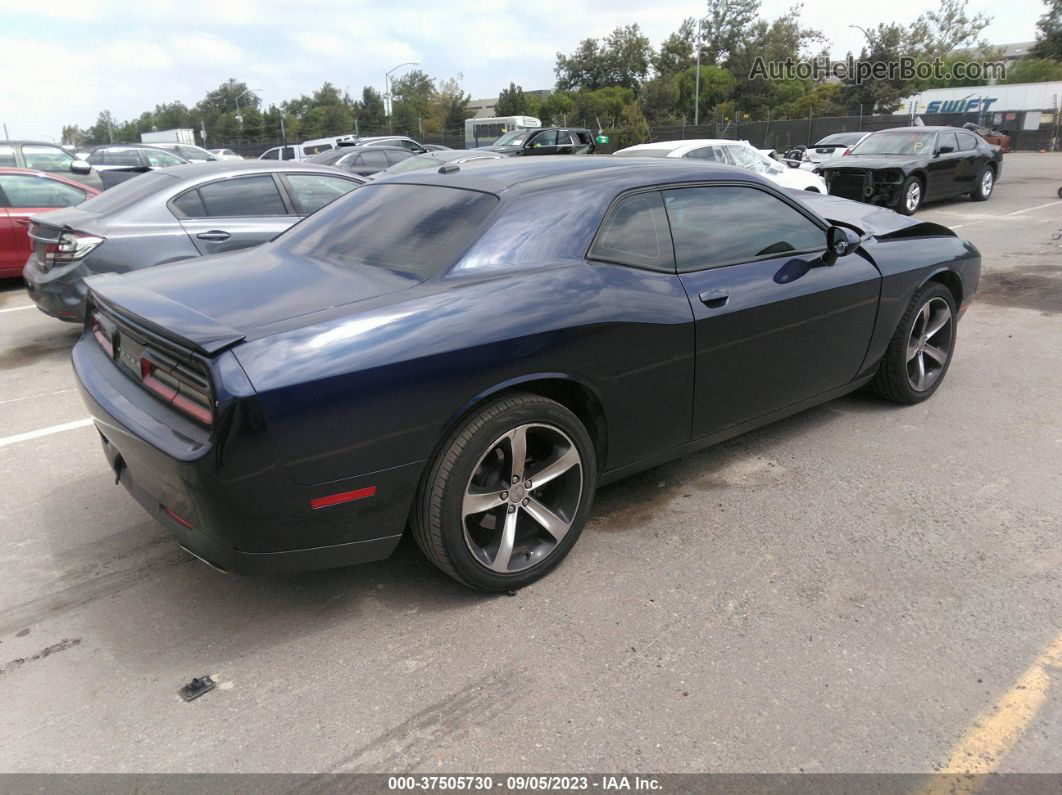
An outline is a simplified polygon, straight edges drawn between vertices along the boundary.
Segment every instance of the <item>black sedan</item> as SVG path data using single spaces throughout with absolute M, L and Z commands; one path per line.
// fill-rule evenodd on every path
M 824 177 L 831 194 L 855 200 L 886 205 L 905 215 L 912 215 L 923 202 L 966 195 L 975 201 L 987 201 L 1002 171 L 1002 150 L 971 132 L 953 127 L 927 127 L 923 126 L 885 130 L 871 134 L 855 146 L 844 156 L 828 160 L 813 169 Z
M 941 386 L 954 353 L 957 322 L 979 284 L 980 253 L 945 227 L 911 221 L 890 211 L 806 191 L 788 191 L 744 170 L 687 160 L 538 157 L 486 161 L 389 177 L 357 189 L 259 249 L 92 280 L 90 317 L 73 353 L 75 373 L 117 479 L 194 554 L 220 568 L 259 573 L 326 568 L 389 556 L 407 527 L 431 561 L 462 583 L 493 592 L 527 585 L 553 569 L 577 542 L 598 487 L 867 385 L 896 403 L 923 402 Z

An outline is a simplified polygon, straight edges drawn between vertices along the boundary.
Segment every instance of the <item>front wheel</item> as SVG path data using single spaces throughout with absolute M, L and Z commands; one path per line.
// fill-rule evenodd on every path
M 939 387 L 947 371 L 955 347 L 957 314 L 954 299 L 949 289 L 940 283 L 931 282 L 916 293 L 895 332 L 870 386 L 880 396 L 897 403 L 914 404 L 928 399 Z
M 920 205 L 923 199 L 923 190 L 921 181 L 917 177 L 911 176 L 902 185 L 898 200 L 895 206 L 895 210 L 904 215 L 913 215 Z
M 982 170 L 978 176 L 976 189 L 971 194 L 972 201 L 986 201 L 990 196 L 994 187 L 994 173 L 992 169 L 986 166 Z
M 496 400 L 479 411 L 450 436 L 427 472 L 419 490 L 411 518 L 412 531 L 420 548 L 437 567 L 467 586 L 486 591 L 505 591 L 523 587 L 546 575 L 561 562 L 578 539 L 590 511 L 597 475 L 593 444 L 583 424 L 570 410 L 550 399 L 535 394 L 517 394 Z

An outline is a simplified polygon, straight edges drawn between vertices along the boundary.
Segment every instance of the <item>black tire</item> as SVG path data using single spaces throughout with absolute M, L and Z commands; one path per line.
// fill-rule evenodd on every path
M 919 178 L 915 176 L 911 176 L 904 181 L 893 208 L 899 213 L 908 216 L 913 215 L 915 211 L 919 208 L 924 200 L 924 186 Z M 912 207 L 907 200 L 909 193 L 914 185 L 918 185 L 918 196 Z
M 591 509 L 596 485 L 597 473 L 593 442 L 577 416 L 557 402 L 536 394 L 518 393 L 501 398 L 486 405 L 465 421 L 445 442 L 424 475 L 413 506 L 410 523 L 415 540 L 430 561 L 447 574 L 467 586 L 484 591 L 500 592 L 518 589 L 544 577 L 560 563 L 577 541 Z M 572 443 L 579 456 L 581 481 L 567 487 L 572 499 L 578 494 L 577 507 L 571 511 L 571 524 L 563 538 L 537 562 L 522 570 L 505 573 L 493 571 L 473 553 L 462 509 L 466 491 L 473 477 L 485 464 L 484 457 L 494 452 L 502 436 L 529 424 L 547 434 L 558 431 Z M 504 522 L 508 503 L 502 503 L 496 511 L 479 515 L 481 520 L 490 513 L 493 522 Z M 518 502 L 513 508 L 527 526 L 529 511 L 522 512 Z M 538 489 L 532 488 L 526 496 L 543 498 Z M 530 549 L 526 553 L 527 560 L 533 558 Z M 513 561 L 521 560 L 514 550 Z
M 949 289 L 939 282 L 930 282 L 916 293 L 901 320 L 878 367 L 874 378 L 869 385 L 873 392 L 886 399 L 900 404 L 913 404 L 921 402 L 932 396 L 943 381 L 953 357 L 956 338 L 957 315 L 954 297 Z M 940 307 L 939 301 L 946 302 L 950 315 L 950 326 L 946 348 L 936 347 L 940 350 L 946 350 L 946 360 L 929 385 L 921 390 L 914 387 L 910 370 L 909 346 L 912 341 L 912 334 L 924 308 L 928 303 Z
M 1061 199 L 1062 197 L 1062 187 L 1059 187 L 1057 194 Z
M 995 173 L 993 169 L 986 165 L 978 172 L 976 182 L 976 188 L 970 194 L 971 201 L 984 201 L 988 199 L 994 190 L 995 179 Z

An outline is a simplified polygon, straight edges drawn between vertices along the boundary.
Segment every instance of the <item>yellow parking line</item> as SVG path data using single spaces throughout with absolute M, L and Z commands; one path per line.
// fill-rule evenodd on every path
M 987 780 L 983 776 L 997 771 L 1003 760 L 1019 741 L 1045 702 L 1054 676 L 1056 683 L 1062 683 L 1062 633 L 1053 641 L 1022 674 L 992 708 L 980 717 L 956 746 L 941 769 L 942 776 L 935 776 L 925 793 L 970 793 L 978 791 Z

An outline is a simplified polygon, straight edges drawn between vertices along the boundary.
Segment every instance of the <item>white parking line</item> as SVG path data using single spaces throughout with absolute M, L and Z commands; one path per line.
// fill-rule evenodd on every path
M 14 398 L 0 400 L 0 405 L 5 405 L 11 403 L 28 400 L 32 400 L 50 397 L 55 395 L 73 392 L 78 390 L 71 388 L 44 393 L 41 393 Z
M 49 435 L 92 425 L 93 422 L 91 418 L 85 418 L 80 420 L 52 426 L 11 436 L 0 438 L 0 447 L 1 447 Z
M 1062 199 L 1044 204 L 1020 210 L 1010 212 L 1005 214 L 1011 216 L 1021 214 L 1028 212 L 1053 206 L 1062 205 Z
M 10 308 L 4 309 L 0 309 L 0 313 L 4 313 L 18 311 L 35 308 L 36 304 L 31 304 L 27 305 Z

